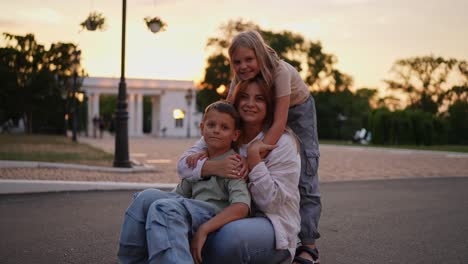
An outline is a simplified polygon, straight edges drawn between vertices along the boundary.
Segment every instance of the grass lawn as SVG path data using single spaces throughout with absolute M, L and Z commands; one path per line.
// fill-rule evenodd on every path
M 72 142 L 72 140 L 64 136 L 54 135 L 34 135 L 12 134 L 0 134 L 0 160 L 33 161 L 68 163 L 112 167 L 113 155 L 110 154 L 86 144 Z
M 368 145 L 354 144 L 350 141 L 340 140 L 319 140 L 319 144 L 329 144 L 347 146 L 371 147 L 378 147 L 389 148 L 404 149 L 421 150 L 442 151 L 457 152 L 468 153 L 468 145 L 435 145 L 431 146 L 415 145 Z

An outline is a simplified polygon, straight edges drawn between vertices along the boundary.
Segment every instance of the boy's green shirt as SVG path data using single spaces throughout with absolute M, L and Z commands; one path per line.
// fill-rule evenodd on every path
M 234 203 L 245 203 L 250 209 L 251 199 L 247 185 L 243 180 L 220 177 L 213 175 L 206 180 L 202 180 L 194 182 L 183 180 L 178 185 L 175 190 L 176 193 L 187 198 L 195 199 L 207 202 L 215 206 L 218 213 L 228 206 Z M 221 155 L 213 158 L 210 160 L 221 160 L 230 155 L 235 154 L 235 151 L 232 149 Z

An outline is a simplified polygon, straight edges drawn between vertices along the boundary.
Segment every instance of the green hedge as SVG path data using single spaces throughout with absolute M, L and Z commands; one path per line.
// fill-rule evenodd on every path
M 423 145 L 444 144 L 448 143 L 448 138 L 449 124 L 446 119 L 434 116 L 429 113 L 418 110 L 411 109 L 399 110 L 392 112 L 385 108 L 380 108 L 372 111 L 369 120 L 370 127 L 372 134 L 372 143 L 385 145 L 410 144 Z

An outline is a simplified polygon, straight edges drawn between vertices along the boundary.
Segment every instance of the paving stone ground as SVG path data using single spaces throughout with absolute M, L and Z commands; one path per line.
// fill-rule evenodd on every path
M 424 177 L 457 176 L 468 176 L 468 154 L 444 152 L 376 148 L 353 146 L 339 146 L 322 144 L 320 148 L 321 154 L 319 168 L 319 177 L 321 182 L 375 179 Z M 147 173 L 121 173 L 86 171 L 68 169 L 32 168 L 0 168 L 0 179 L 66 180 L 91 181 L 144 182 L 175 183 L 179 181 L 176 170 L 176 163 L 180 155 L 198 139 L 176 138 L 159 138 L 144 136 L 129 138 L 129 148 L 130 158 L 144 164 L 151 165 L 156 168 L 156 172 Z M 81 137 L 79 141 L 102 149 L 114 154 L 114 137 L 107 135 L 101 139 Z

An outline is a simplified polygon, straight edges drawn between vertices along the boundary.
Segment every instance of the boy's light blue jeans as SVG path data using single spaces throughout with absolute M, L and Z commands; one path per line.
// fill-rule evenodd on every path
M 200 225 L 211 219 L 216 213 L 215 208 L 210 204 L 206 202 L 192 199 L 188 199 L 174 193 L 169 193 L 153 189 L 148 189 L 136 195 L 135 198 L 127 210 L 124 219 L 119 245 L 118 255 L 120 263 L 194 263 L 190 251 L 190 241 L 192 236 L 196 231 Z

